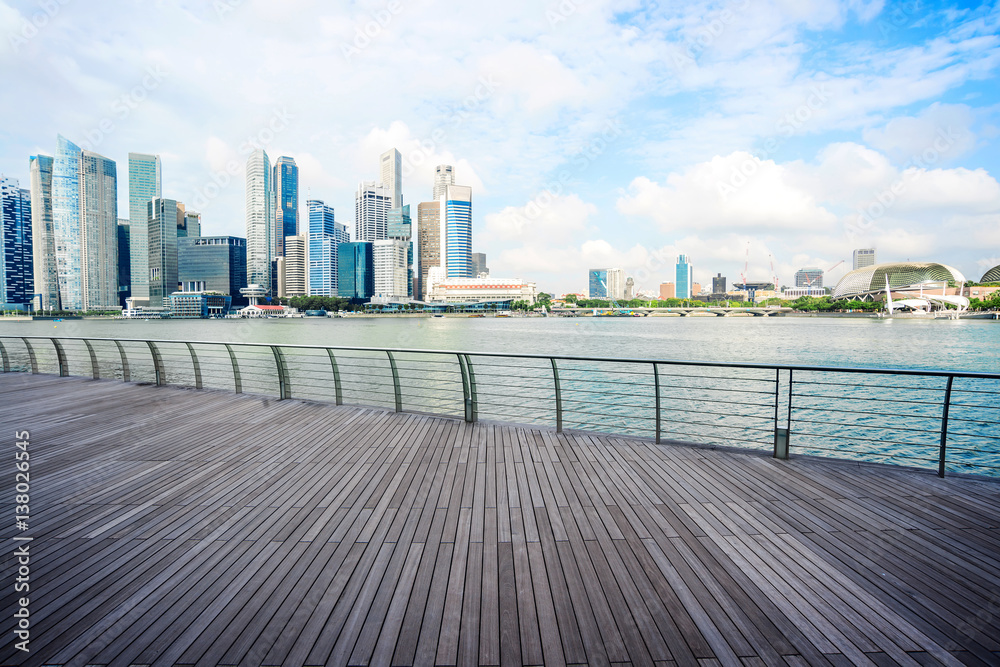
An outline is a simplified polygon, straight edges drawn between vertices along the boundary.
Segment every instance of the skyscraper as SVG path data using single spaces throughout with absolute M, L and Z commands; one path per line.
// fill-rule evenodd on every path
M 55 253 L 60 304 L 63 309 L 78 310 L 83 308 L 82 278 L 80 199 L 80 176 L 81 148 L 58 134 L 52 179 L 52 204 Z
M 722 294 L 726 292 L 726 277 L 722 276 L 720 272 L 717 276 L 712 278 L 712 293 L 717 294 Z
M 29 190 L 20 188 L 18 180 L 0 176 L 0 306 L 4 309 L 28 310 L 33 298 L 33 272 L 31 195 Z
M 399 151 L 394 148 L 387 151 L 380 156 L 380 183 L 387 191 L 391 198 L 390 208 L 397 208 L 402 206 L 402 180 L 401 157 Z
M 373 244 L 369 242 L 349 242 L 338 245 L 338 296 L 357 301 L 367 301 L 372 297 L 374 290 L 373 257 Z
M 159 156 L 129 152 L 129 231 L 130 237 L 131 291 L 134 298 L 144 300 L 149 298 L 148 235 L 147 228 L 148 204 L 153 198 L 162 196 L 161 160 Z
M 392 195 L 384 186 L 368 181 L 360 183 L 356 195 L 356 203 L 355 210 L 356 214 L 355 241 L 371 242 L 387 238 L 388 212 L 392 205 Z
M 349 242 L 349 234 L 346 226 L 335 221 L 334 209 L 317 200 L 310 200 L 306 202 L 308 213 L 309 228 L 308 241 L 308 282 L 307 289 L 309 295 L 326 296 L 338 296 L 338 245 Z
M 676 298 L 681 299 L 689 299 L 692 295 L 692 268 L 688 256 L 681 254 L 678 258 L 676 266 Z
M 865 248 L 863 249 L 855 249 L 853 252 L 853 270 L 875 265 L 877 262 L 877 253 L 875 248 Z
M 590 269 L 589 274 L 589 298 L 609 298 L 619 300 L 623 300 L 625 296 L 625 273 L 623 269 L 617 268 L 608 268 L 604 269 Z
M 241 295 L 239 290 L 247 285 L 246 247 L 245 239 L 231 236 L 211 236 L 207 237 L 190 237 L 178 239 L 178 279 L 184 291 L 212 291 L 231 296 L 235 305 L 246 305 L 246 298 Z
M 438 165 L 435 169 L 435 176 L 432 195 L 432 198 L 435 202 L 440 200 L 441 196 L 445 195 L 445 190 L 447 186 L 455 184 L 454 168 L 450 165 Z
M 480 274 L 489 274 L 489 269 L 487 265 L 486 254 L 484 253 L 472 253 L 472 267 L 473 277 L 479 277 Z
M 35 308 L 42 310 L 60 310 L 53 216 L 52 187 L 54 160 L 50 155 L 31 156 L 29 163 L 31 184 L 33 273 Z
M 822 288 L 824 272 L 821 268 L 814 267 L 804 268 L 797 271 L 794 276 L 795 283 L 795 287 L 811 287 Z
M 169 295 L 178 289 L 178 239 L 177 234 L 178 204 L 174 199 L 154 198 L 147 206 L 147 222 L 149 249 L 148 265 L 149 269 L 149 307 L 154 308 L 169 308 Z
M 80 159 L 80 193 L 79 197 L 81 236 L 80 241 L 82 306 L 84 310 L 110 310 L 120 307 L 118 288 L 118 221 L 117 198 L 117 169 L 114 161 L 91 151 L 83 150 Z
M 409 242 L 397 239 L 386 239 L 373 242 L 372 246 L 373 260 L 373 295 L 391 300 L 406 299 L 410 293 L 407 258 Z
M 472 188 L 465 186 L 447 185 L 443 196 L 444 216 L 443 225 L 445 229 L 445 266 L 448 278 L 472 278 Z
M 276 160 L 273 171 L 273 183 L 275 198 L 275 212 L 276 256 L 284 256 L 284 237 L 299 235 L 299 171 L 294 159 L 290 157 L 282 156 Z
M 307 243 L 305 235 L 292 235 L 284 239 L 285 254 L 284 258 L 284 277 L 283 281 L 284 293 L 278 295 L 288 297 L 306 295 L 306 247 Z
M 124 309 L 127 305 L 126 299 L 131 298 L 131 290 L 130 286 L 131 274 L 130 229 L 129 219 L 119 218 L 117 229 L 118 259 L 118 288 L 119 304 Z
M 414 294 L 415 298 L 422 299 L 426 298 L 429 271 L 431 267 L 439 267 L 441 263 L 441 205 L 439 201 L 419 203 L 417 207 L 416 260 Z
M 263 149 L 256 149 L 248 158 L 246 165 L 246 185 L 245 204 L 248 277 L 249 284 L 258 284 L 266 291 L 270 290 L 272 283 L 272 263 L 276 251 L 275 228 L 275 202 L 269 158 Z

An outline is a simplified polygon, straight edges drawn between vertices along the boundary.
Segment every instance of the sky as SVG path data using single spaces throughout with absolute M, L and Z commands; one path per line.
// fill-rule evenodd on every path
M 118 162 L 120 217 L 127 217 L 127 153 L 159 153 L 163 166 L 163 194 L 202 212 L 202 233 L 244 236 L 245 160 L 255 147 L 294 158 L 300 168 L 300 211 L 308 198 L 324 200 L 353 231 L 357 183 L 377 179 L 379 154 L 395 146 L 403 156 L 403 201 L 413 206 L 430 198 L 435 164 L 454 164 L 457 184 L 473 186 L 473 251 L 485 253 L 493 277 L 529 279 L 549 293 L 586 292 L 588 268 L 622 267 L 643 292 L 673 280 L 676 255 L 689 255 L 697 283 L 720 273 L 730 280 L 791 284 L 802 267 L 830 268 L 824 284 L 831 287 L 850 267 L 853 248 L 876 247 L 879 261 L 934 261 L 950 264 L 972 281 L 1000 262 L 1000 30 L 998 4 L 811 0 L 644 2 L 629 0 L 511 0 L 501 3 L 449 3 L 427 0 L 337 2 L 232 0 L 156 1 L 0 0 L 0 65 L 5 81 L 0 106 L 0 173 L 28 185 L 28 156 L 54 153 L 57 133 Z

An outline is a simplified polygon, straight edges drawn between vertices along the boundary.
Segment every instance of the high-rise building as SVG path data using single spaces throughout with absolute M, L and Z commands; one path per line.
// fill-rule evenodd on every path
M 308 239 L 308 280 L 307 291 L 309 295 L 326 296 L 338 296 L 338 244 L 349 242 L 349 234 L 346 226 L 335 221 L 334 209 L 317 200 L 310 200 L 306 202 L 308 213 L 309 230 Z
M 413 297 L 415 293 L 414 288 L 414 278 L 417 262 L 415 255 L 415 244 L 413 240 L 413 230 L 409 204 L 391 209 L 388 214 L 388 238 L 405 242 L 407 251 L 407 296 Z
M 284 237 L 299 235 L 299 171 L 294 159 L 283 155 L 276 160 L 273 171 L 273 183 L 275 199 L 275 212 L 276 256 L 284 256 Z
M 52 199 L 54 242 L 60 305 L 63 309 L 78 310 L 83 309 L 81 239 L 80 194 L 81 148 L 58 134 L 56 155 L 54 161 L 52 179 Z
M 356 195 L 355 209 L 356 217 L 354 241 L 365 242 L 371 242 L 387 238 L 388 212 L 392 207 L 392 197 L 390 191 L 381 185 L 371 181 L 360 183 Z
M 611 298 L 617 300 L 623 300 L 625 296 L 625 274 L 623 269 L 617 268 L 607 268 L 605 269 L 590 269 L 589 274 L 589 298 Z
M 177 232 L 178 238 L 187 237 L 195 237 L 200 236 L 201 218 L 201 214 L 195 211 L 188 211 L 185 205 L 178 201 L 178 230 Z
M 465 186 L 447 185 L 442 199 L 443 205 L 444 249 L 446 274 L 448 278 L 472 278 L 472 188 Z
M 246 184 L 245 205 L 248 278 L 249 283 L 261 286 L 264 290 L 269 291 L 272 284 L 272 263 L 275 258 L 276 248 L 275 223 L 275 203 L 270 162 L 266 152 L 262 149 L 256 149 L 249 155 L 246 165 Z
M 853 269 L 855 270 L 875 265 L 877 262 L 877 253 L 875 248 L 865 248 L 863 249 L 855 249 L 853 252 Z
M 380 183 L 387 191 L 391 198 L 390 208 L 398 208 L 403 206 L 402 191 L 402 178 L 401 155 L 398 150 L 394 148 L 387 151 L 380 156 Z
M 692 267 L 688 256 L 682 254 L 677 258 L 676 271 L 676 298 L 681 299 L 689 299 L 692 295 Z
M 247 285 L 246 240 L 241 238 L 230 236 L 204 236 L 178 239 L 178 279 L 183 291 L 196 292 L 215 292 L 231 296 L 235 305 L 246 305 L 246 298 L 242 297 L 239 290 Z
M 489 269 L 487 265 L 486 254 L 484 253 L 472 253 L 472 267 L 473 277 L 478 277 L 482 274 L 489 275 Z
M 795 287 L 811 287 L 822 288 L 824 272 L 821 268 L 814 267 L 800 269 L 796 272 L 794 277 L 795 283 Z
M 717 276 L 712 278 L 712 293 L 717 294 L 722 294 L 726 292 L 726 277 L 721 276 L 721 273 L 717 273 Z
M 671 282 L 660 283 L 659 296 L 659 300 L 665 300 L 677 298 L 676 295 L 676 284 Z
M 123 309 L 127 307 L 126 299 L 131 298 L 131 289 L 130 285 L 131 275 L 130 230 L 130 224 L 128 219 L 119 218 L 117 229 L 118 261 L 118 288 L 119 304 Z
M 162 184 L 161 163 L 160 156 L 129 152 L 129 222 L 131 274 L 130 285 L 133 298 L 142 300 L 149 299 L 148 234 L 146 227 L 149 203 L 153 198 L 162 196 Z
M 441 200 L 439 199 L 446 194 L 446 187 L 455 184 L 454 168 L 450 165 L 438 165 L 435 169 L 435 177 L 433 187 L 432 199 L 436 202 Z
M 285 254 L 283 258 L 284 268 L 283 284 L 279 288 L 279 296 L 286 297 L 301 296 L 307 294 L 306 281 L 306 254 L 307 240 L 305 235 L 294 235 L 284 238 L 284 244 Z
M 29 190 L 20 188 L 18 180 L 0 176 L 0 308 L 5 309 L 29 310 L 34 295 L 33 252 L 31 194 Z
M 374 294 L 373 244 L 369 242 L 349 242 L 339 244 L 337 248 L 338 254 L 338 296 L 356 301 L 369 301 Z
M 416 260 L 414 294 L 415 298 L 420 299 L 426 298 L 428 282 L 428 274 L 431 267 L 441 267 L 441 205 L 439 201 L 419 203 L 417 209 Z
M 169 295 L 178 289 L 178 239 L 177 235 L 178 203 L 174 200 L 154 197 L 147 206 L 147 227 L 149 255 L 148 259 L 149 275 L 149 308 L 169 308 Z
M 374 277 L 373 282 L 373 296 L 391 300 L 406 299 L 411 293 L 409 278 L 408 254 L 409 242 L 397 239 L 386 239 L 379 241 L 375 241 L 372 245 Z
M 81 287 L 84 310 L 105 310 L 116 309 L 120 305 L 118 290 L 118 246 L 117 173 L 115 161 L 85 149 L 81 154 L 80 165 L 80 194 L 79 198 L 81 235 Z
M 58 273 L 57 269 L 55 235 L 53 221 L 52 185 L 54 161 L 50 155 L 31 156 L 29 163 L 31 186 L 33 277 L 35 300 L 34 304 L 36 309 L 47 311 L 60 310 Z

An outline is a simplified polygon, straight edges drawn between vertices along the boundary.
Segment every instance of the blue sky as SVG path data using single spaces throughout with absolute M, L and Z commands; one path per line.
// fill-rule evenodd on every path
M 404 201 L 414 205 L 429 198 L 434 165 L 455 164 L 458 183 L 474 187 L 474 250 L 486 253 L 493 276 L 533 279 L 541 289 L 560 293 L 585 290 L 587 268 L 622 267 L 647 291 L 673 278 L 673 258 L 680 252 L 692 256 L 696 281 L 720 273 L 738 282 L 749 253 L 748 281 L 776 277 L 787 285 L 801 266 L 832 267 L 858 247 L 877 246 L 880 260 L 923 260 L 950 263 L 974 280 L 1000 260 L 999 9 L 996 4 L 799 0 L 662 3 L 588 0 L 456 4 L 418 0 L 327 3 L 309 1 L 102 2 L 0 0 L 0 56 L 7 92 L 0 101 L 0 172 L 27 183 L 29 154 L 53 152 L 57 133 L 118 161 L 120 214 L 126 216 L 128 151 L 162 155 L 164 193 L 203 212 L 203 233 L 245 235 L 243 169 L 251 142 L 262 144 L 271 156 L 292 155 L 301 167 L 301 198 L 324 199 L 353 230 L 353 194 L 359 180 L 375 180 L 379 153 L 394 146 L 404 155 Z M 843 263 L 826 279 L 829 286 L 846 270 Z

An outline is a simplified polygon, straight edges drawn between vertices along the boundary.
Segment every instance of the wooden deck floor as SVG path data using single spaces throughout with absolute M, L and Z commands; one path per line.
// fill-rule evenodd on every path
M 296 401 L 69 378 L 0 374 L 0 459 L 4 464 L 3 591 L 1 665 L 39 665 L 650 664 L 716 665 L 999 664 L 1000 649 L 1000 484 L 837 462 L 778 461 L 763 456 L 486 424 Z M 30 649 L 27 655 L 13 648 L 15 534 L 30 536 Z M 30 430 L 31 516 L 28 532 L 13 529 L 14 431 Z

